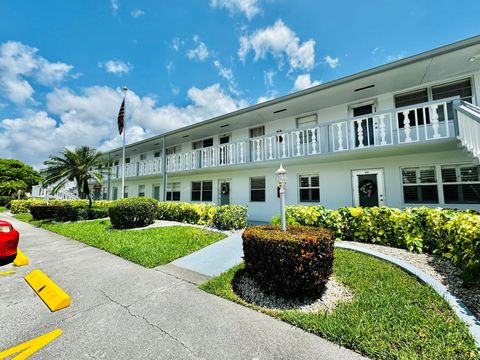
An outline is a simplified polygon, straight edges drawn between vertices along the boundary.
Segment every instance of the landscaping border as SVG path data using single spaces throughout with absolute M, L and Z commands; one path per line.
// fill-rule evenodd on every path
M 334 247 L 360 252 L 376 257 L 394 264 L 400 267 L 420 280 L 430 286 L 446 300 L 459 318 L 465 323 L 466 323 L 475 341 L 478 350 L 480 351 L 480 320 L 477 320 L 473 314 L 463 302 L 452 294 L 444 285 L 423 271 L 412 265 L 402 260 L 379 252 L 350 244 L 340 242 L 336 242 Z

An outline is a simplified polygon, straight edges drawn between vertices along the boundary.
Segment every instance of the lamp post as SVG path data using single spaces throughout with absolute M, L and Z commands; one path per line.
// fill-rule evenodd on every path
M 284 169 L 282 164 L 280 164 L 280 166 L 275 172 L 277 179 L 279 189 L 280 199 L 280 209 L 281 225 L 281 229 L 282 231 L 286 231 L 286 227 L 285 204 L 285 187 L 287 179 L 287 171 Z

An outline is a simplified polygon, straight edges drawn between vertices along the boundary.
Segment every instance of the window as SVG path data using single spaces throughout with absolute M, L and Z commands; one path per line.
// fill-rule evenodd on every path
M 213 184 L 212 181 L 194 181 L 196 182 L 192 182 L 192 190 L 191 197 L 192 201 L 212 201 Z
M 180 153 L 182 148 L 181 145 L 176 145 L 178 146 L 175 146 L 167 148 L 166 153 L 167 151 L 167 155 L 170 155 Z
M 230 135 L 223 135 L 219 137 L 219 142 L 222 146 L 222 144 L 226 144 L 230 142 Z
M 265 202 L 265 190 L 266 184 L 265 177 L 254 177 L 250 178 L 250 201 L 253 202 Z
M 160 185 L 154 184 L 153 187 L 153 198 L 158 199 L 156 200 L 160 200 Z M 177 197 L 180 198 L 180 196 Z
M 145 153 L 144 154 L 140 154 L 140 159 L 141 161 L 146 160 L 147 156 Z
M 296 127 L 299 128 L 314 127 L 318 122 L 317 118 L 317 114 L 311 114 L 309 115 L 303 116 L 296 118 Z
M 128 198 L 128 187 L 126 184 L 124 187 L 124 198 Z
M 394 99 L 396 108 L 404 107 L 417 104 L 424 103 L 429 101 L 427 88 L 422 89 L 402 94 L 395 95 Z M 422 125 L 429 122 L 429 115 L 428 110 L 424 112 L 422 108 L 416 110 L 417 125 Z M 398 117 L 398 124 L 399 128 L 404 128 L 404 114 L 399 112 Z M 413 110 L 409 112 L 408 116 L 410 120 L 410 124 L 413 125 L 415 122 L 415 111 Z
M 114 162 L 114 166 L 118 166 L 119 164 L 119 160 L 115 160 Z
M 402 168 L 402 178 L 404 201 L 406 203 L 429 203 L 434 204 L 438 203 L 438 193 L 435 166 L 430 167 L 408 168 Z
M 125 158 L 125 163 L 128 164 L 130 163 L 130 157 L 126 157 L 128 158 Z
M 180 182 L 174 182 L 172 183 L 168 183 L 167 187 L 166 198 L 167 201 L 180 201 Z
M 250 138 L 256 138 L 254 137 L 264 136 L 265 134 L 265 128 L 264 126 L 260 126 L 258 127 L 257 127 L 249 129 L 249 134 Z
M 408 106 L 422 103 L 427 102 L 429 101 L 427 88 L 417 90 L 402 94 L 395 95 L 394 99 L 396 108 L 404 107 Z
M 145 185 L 138 185 L 138 196 L 141 197 L 145 197 Z
M 446 165 L 441 167 L 441 172 L 443 187 L 444 198 L 446 204 L 461 204 L 480 203 L 480 167 L 472 165 Z
M 299 175 L 299 202 L 320 202 L 319 176 L 317 175 Z
M 193 142 L 192 145 L 193 150 L 198 149 L 209 147 L 212 147 L 213 145 L 213 138 L 209 138 L 205 139 Z
M 161 156 L 161 152 L 159 151 L 154 153 L 154 158 L 159 158 Z
M 471 89 L 470 79 L 464 79 L 464 80 L 432 87 L 432 96 L 433 100 L 443 99 L 456 96 L 460 96 L 461 99 L 467 101 L 471 103 L 472 101 L 472 87 Z M 450 102 L 447 106 L 447 113 L 449 119 L 453 119 L 453 107 Z M 443 120 L 441 117 L 439 120 Z

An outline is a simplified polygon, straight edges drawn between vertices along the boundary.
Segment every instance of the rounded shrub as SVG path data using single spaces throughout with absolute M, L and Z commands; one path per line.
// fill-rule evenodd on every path
M 301 226 L 289 226 L 286 232 L 282 232 L 278 226 L 255 226 L 246 229 L 242 235 L 245 266 L 248 276 L 255 280 L 265 293 L 290 298 L 296 298 L 315 297 L 321 295 L 332 272 L 335 235 L 333 231 L 327 229 Z
M 118 229 L 126 229 L 146 226 L 152 224 L 155 220 L 157 213 L 157 200 L 150 198 L 139 197 L 137 198 L 131 198 L 116 200 L 109 208 L 109 214 L 112 226 Z
M 215 213 L 213 217 L 213 225 L 218 229 L 224 230 L 239 229 L 244 229 L 247 225 L 247 207 L 238 205 L 224 205 L 216 208 Z

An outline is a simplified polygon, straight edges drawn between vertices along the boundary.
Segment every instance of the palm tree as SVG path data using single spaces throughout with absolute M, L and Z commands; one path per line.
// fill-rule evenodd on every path
M 78 193 L 81 198 L 88 198 L 89 202 L 89 207 L 92 207 L 92 199 L 89 185 L 89 181 L 93 180 L 99 184 L 103 184 L 103 176 L 108 170 L 108 163 L 101 152 L 96 151 L 96 149 L 87 146 L 83 146 L 72 151 L 66 148 L 62 152 L 60 156 L 50 156 L 50 159 L 43 163 L 48 167 L 40 172 L 45 177 L 44 185 L 54 185 L 52 192 L 54 194 L 64 187 L 67 182 L 74 181 L 76 182 Z

